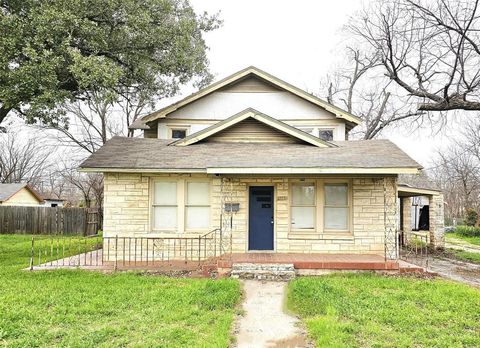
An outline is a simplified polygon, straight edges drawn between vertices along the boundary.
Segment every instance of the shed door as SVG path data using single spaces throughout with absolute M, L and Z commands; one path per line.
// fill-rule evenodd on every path
M 274 225 L 273 216 L 274 206 L 273 193 L 274 191 L 273 186 L 255 186 L 249 188 L 249 250 L 273 250 L 273 240 L 274 236 L 273 231 Z

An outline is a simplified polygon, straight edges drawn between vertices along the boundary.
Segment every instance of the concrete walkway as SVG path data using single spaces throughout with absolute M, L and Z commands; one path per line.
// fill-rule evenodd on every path
M 284 306 L 287 282 L 264 282 L 252 280 L 244 280 L 242 283 L 245 297 L 243 305 L 244 314 L 239 320 L 237 324 L 238 331 L 236 343 L 238 348 L 286 348 L 311 347 L 307 343 L 304 330 L 301 329 L 300 322 L 296 317 L 289 315 L 284 312 Z

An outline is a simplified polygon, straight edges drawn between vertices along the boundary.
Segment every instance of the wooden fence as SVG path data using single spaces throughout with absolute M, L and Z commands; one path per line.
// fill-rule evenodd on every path
M 99 216 L 98 211 L 90 208 L 71 208 L 28 206 L 0 206 L 0 234 L 60 234 L 89 235 L 96 234 L 99 226 Z

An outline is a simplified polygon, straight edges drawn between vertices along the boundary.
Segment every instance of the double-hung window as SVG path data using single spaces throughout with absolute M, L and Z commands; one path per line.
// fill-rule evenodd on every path
M 176 230 L 178 227 L 178 215 L 177 192 L 177 182 L 155 182 L 154 187 L 153 212 L 153 227 L 157 230 Z
M 186 216 L 186 229 L 207 229 L 210 225 L 210 214 L 209 183 L 205 182 L 187 182 L 186 187 L 186 208 L 185 212 Z
M 326 183 L 324 186 L 324 231 L 345 231 L 349 230 L 349 191 L 348 184 L 344 183 L 334 184 Z
M 290 236 L 293 238 L 303 238 L 307 236 L 310 238 L 326 239 L 334 237 L 343 238 L 352 233 L 352 225 L 351 221 L 352 207 L 351 184 L 349 180 L 337 179 L 312 179 L 309 181 L 298 181 L 292 180 L 290 187 Z
M 292 186 L 291 211 L 291 230 L 315 230 L 316 200 L 316 192 L 314 183 L 294 183 Z
M 152 214 L 152 228 L 157 231 L 176 232 L 194 232 L 208 230 L 210 227 L 210 186 L 209 182 L 197 181 L 191 181 L 180 179 L 177 181 L 154 181 L 153 185 Z

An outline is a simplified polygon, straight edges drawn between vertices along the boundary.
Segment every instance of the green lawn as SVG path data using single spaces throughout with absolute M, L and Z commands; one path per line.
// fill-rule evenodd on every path
M 456 283 L 440 280 L 426 280 L 420 279 L 382 276 L 370 274 L 337 274 L 314 278 L 298 278 L 289 284 L 288 298 L 287 302 L 289 309 L 297 313 L 304 319 L 309 333 L 319 347 L 480 347 L 480 290 Z
M 176 279 L 131 273 L 103 274 L 95 272 L 69 270 L 33 272 L 19 270 L 28 266 L 31 236 L 0 235 L 0 346 L 15 347 L 44 347 L 48 346 L 79 347 L 118 347 L 137 346 L 176 347 L 226 347 L 231 339 L 231 328 L 240 294 L 239 284 L 236 280 Z
M 452 253 L 454 257 L 462 261 L 472 262 L 473 263 L 480 264 L 480 253 L 477 253 L 459 250 L 450 249 L 449 251 Z
M 447 241 L 452 238 L 457 239 L 476 245 L 480 245 L 480 237 L 468 237 L 461 235 L 457 233 L 448 233 L 445 235 Z

